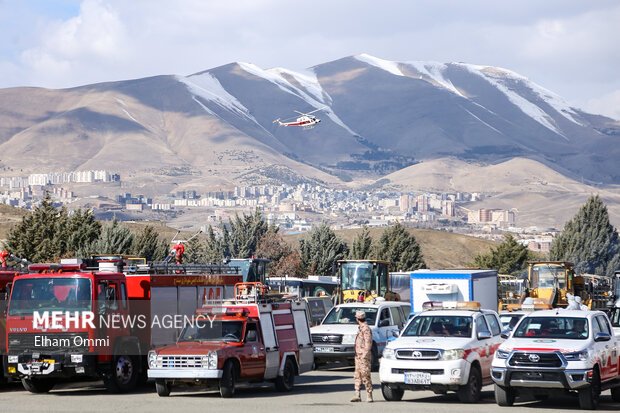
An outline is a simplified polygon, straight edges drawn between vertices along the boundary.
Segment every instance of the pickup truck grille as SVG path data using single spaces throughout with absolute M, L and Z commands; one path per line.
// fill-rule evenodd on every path
M 397 349 L 396 352 L 396 358 L 399 359 L 427 360 L 434 360 L 439 359 L 441 354 L 439 350 L 428 350 L 406 349 Z
M 554 352 L 515 352 L 508 361 L 508 365 L 516 367 L 541 367 L 554 368 L 561 367 L 563 363 L 558 354 Z
M 339 334 L 312 334 L 312 342 L 315 344 L 341 344 L 343 336 Z
M 158 368 L 200 368 L 203 366 L 202 361 L 202 355 L 158 355 L 156 363 Z
M 11 354 L 29 352 L 56 353 L 78 351 L 87 351 L 89 346 L 79 344 L 87 343 L 88 333 L 8 333 L 8 349 Z M 77 336 L 81 338 L 76 340 Z
M 554 372 L 536 371 L 513 371 L 511 375 L 511 380 L 541 381 L 550 381 L 561 382 L 563 373 Z

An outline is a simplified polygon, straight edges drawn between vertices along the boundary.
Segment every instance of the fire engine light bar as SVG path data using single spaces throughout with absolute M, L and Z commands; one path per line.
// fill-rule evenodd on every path
M 471 301 L 443 301 L 445 302 L 437 301 L 431 301 L 423 303 L 423 310 L 445 310 L 450 309 L 465 310 L 478 311 L 482 308 L 479 302 Z
M 29 270 L 34 272 L 49 271 L 77 271 L 81 270 L 86 269 L 86 264 L 32 264 L 28 266 Z

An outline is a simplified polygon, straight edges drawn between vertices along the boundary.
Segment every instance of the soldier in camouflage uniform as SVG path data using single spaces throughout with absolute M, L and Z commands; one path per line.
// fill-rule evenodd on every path
M 370 328 L 366 322 L 366 315 L 364 311 L 357 311 L 355 315 L 359 327 L 355 342 L 355 368 L 354 377 L 355 395 L 350 402 L 361 402 L 360 392 L 362 383 L 363 383 L 367 392 L 367 402 L 373 402 L 372 392 L 371 369 L 372 335 Z

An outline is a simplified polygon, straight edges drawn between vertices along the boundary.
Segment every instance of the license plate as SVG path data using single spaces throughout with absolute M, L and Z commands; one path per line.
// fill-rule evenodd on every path
M 426 372 L 409 372 L 404 375 L 405 380 L 405 384 L 409 384 L 430 385 L 431 383 L 431 374 Z
M 315 352 L 334 352 L 334 348 L 332 347 L 315 347 Z

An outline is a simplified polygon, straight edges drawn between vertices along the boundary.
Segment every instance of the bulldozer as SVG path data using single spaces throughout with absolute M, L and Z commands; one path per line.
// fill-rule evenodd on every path
M 583 304 L 592 309 L 605 309 L 607 302 L 607 293 L 610 287 L 610 280 L 606 277 L 585 274 L 575 275 L 574 263 L 563 261 L 529 261 L 527 277 L 524 283 L 523 290 L 516 303 L 508 304 L 506 308 L 510 311 L 523 309 L 525 298 L 529 297 L 533 299 L 534 309 L 566 308 L 569 303 L 568 294 L 581 297 Z
M 400 296 L 396 293 L 392 292 L 390 288 L 389 262 L 378 260 L 338 260 L 333 270 L 339 281 L 339 286 L 334 293 L 335 300 L 335 304 L 351 302 L 362 302 L 371 301 L 379 297 L 381 297 L 389 301 L 400 301 Z

